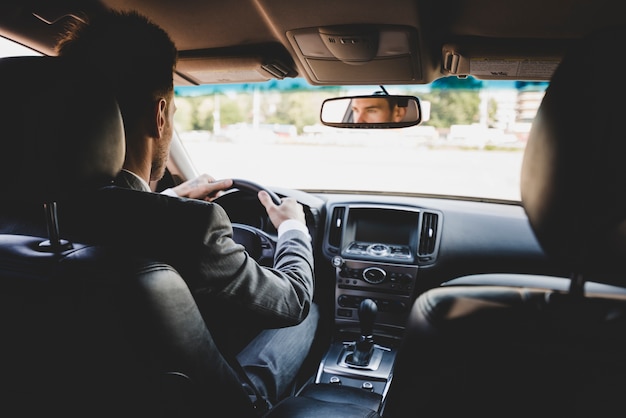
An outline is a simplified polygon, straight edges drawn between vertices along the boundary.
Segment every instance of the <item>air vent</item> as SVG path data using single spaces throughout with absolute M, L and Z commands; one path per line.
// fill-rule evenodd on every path
M 339 206 L 333 209 L 331 220 L 329 227 L 329 237 L 328 239 L 329 245 L 338 248 L 340 245 L 345 211 L 345 207 Z
M 420 235 L 418 255 L 421 258 L 430 256 L 434 254 L 436 248 L 436 244 L 438 225 L 439 215 L 431 212 L 424 212 L 422 218 L 422 225 Z

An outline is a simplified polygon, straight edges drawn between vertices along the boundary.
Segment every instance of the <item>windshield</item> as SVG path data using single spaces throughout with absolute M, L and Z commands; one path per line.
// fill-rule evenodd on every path
M 17 43 L 0 36 L 0 58 L 4 57 L 17 56 L 36 56 L 41 54 L 26 47 Z
M 346 129 L 322 126 L 319 117 L 322 103 L 325 99 L 342 96 L 365 95 L 382 92 L 380 86 L 336 86 L 312 87 L 299 78 L 264 83 L 192 86 L 177 87 L 175 123 L 178 135 L 198 173 L 208 173 L 217 178 L 244 178 L 266 185 L 313 191 L 343 191 L 455 196 L 491 200 L 520 200 L 519 182 L 523 152 L 531 124 L 548 83 L 493 81 L 449 77 L 428 85 L 382 86 L 390 94 L 417 96 L 421 100 L 422 122 L 418 126 L 394 129 Z M 39 54 L 22 46 L 0 38 L 0 56 Z
M 198 172 L 206 172 L 217 178 L 248 178 L 265 185 L 316 191 L 364 191 L 458 196 L 485 199 L 520 200 L 519 186 L 522 157 L 530 126 L 548 83 L 479 81 L 470 77 L 466 79 L 447 78 L 425 86 L 383 86 L 389 94 L 416 95 L 421 101 L 423 120 L 419 126 L 395 129 L 345 129 L 322 126 L 318 117 L 323 99 L 347 95 L 371 94 L 381 90 L 377 86 L 313 87 L 294 79 L 256 84 L 180 87 L 176 89 L 177 111 L 175 117 L 177 131 Z
M 392 86 L 337 86 L 312 87 L 299 78 L 261 83 L 177 87 L 175 123 L 178 135 L 198 173 L 208 173 L 217 178 L 245 178 L 270 187 L 275 186 L 313 191 L 341 191 L 445 195 L 492 200 L 520 200 L 519 182 L 523 152 L 531 124 L 548 83 L 497 81 L 482 81 L 469 77 L 465 79 L 449 77 L 428 85 Z M 346 129 L 322 126 L 319 118 L 322 101 L 332 97 L 374 94 L 383 90 L 391 94 L 416 96 L 421 100 L 422 122 L 418 126 L 394 129 Z M 0 56 L 39 54 L 0 37 Z

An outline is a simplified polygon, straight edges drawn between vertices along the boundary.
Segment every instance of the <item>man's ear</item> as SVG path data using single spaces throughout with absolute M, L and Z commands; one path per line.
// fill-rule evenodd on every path
M 394 122 L 398 122 L 402 121 L 405 116 L 407 111 L 407 107 L 404 107 L 396 106 L 394 110 L 393 119 Z
M 167 121 L 167 102 L 165 98 L 160 98 L 156 104 L 153 113 L 154 117 L 153 130 L 154 128 L 153 136 L 160 138 L 162 135 L 166 125 Z

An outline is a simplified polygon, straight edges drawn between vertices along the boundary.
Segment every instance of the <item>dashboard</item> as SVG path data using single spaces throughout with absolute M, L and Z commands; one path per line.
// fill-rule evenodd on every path
M 304 192 L 297 190 L 271 188 L 280 195 L 294 197 L 303 205 L 309 230 L 314 241 L 317 298 L 323 309 L 328 312 L 337 333 L 359 333 L 358 309 L 361 301 L 366 298 L 374 300 L 378 307 L 375 325 L 377 334 L 393 339 L 401 337 L 407 316 L 416 297 L 424 291 L 459 277 L 494 273 L 539 274 L 567 277 L 566 273 L 549 261 L 535 238 L 522 207 L 514 202 L 490 202 L 432 197 Z M 217 202 L 224 207 L 232 221 L 236 240 L 246 238 L 245 246 L 250 248 L 256 258 L 262 253 L 265 263 L 271 264 L 272 240 L 276 241 L 276 232 L 255 195 L 235 191 L 220 197 Z M 258 238 L 253 237 L 253 230 L 258 230 Z
M 358 308 L 363 299 L 373 299 L 378 306 L 377 323 L 379 329 L 402 329 L 411 305 L 418 278 L 419 266 L 435 263 L 443 217 L 441 212 L 414 207 L 372 203 L 359 203 L 343 202 L 330 204 L 328 208 L 329 217 L 326 225 L 324 239 L 324 253 L 330 258 L 335 269 L 335 323 L 340 327 L 358 326 Z

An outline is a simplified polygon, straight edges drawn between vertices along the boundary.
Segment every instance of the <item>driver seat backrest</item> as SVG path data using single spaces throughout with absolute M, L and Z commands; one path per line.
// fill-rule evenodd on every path
M 393 384 L 389 394 L 385 417 L 414 415 L 435 416 L 472 415 L 493 416 L 611 416 L 623 408 L 623 395 L 626 391 L 626 269 L 626 139 L 623 122 L 626 111 L 626 84 L 612 80 L 606 58 L 626 42 L 626 27 L 615 27 L 591 34 L 572 47 L 566 54 L 553 76 L 534 121 L 524 156 L 521 181 L 522 203 L 536 238 L 547 256 L 571 276 L 561 278 L 502 274 L 475 275 L 456 279 L 421 294 L 412 307 L 404 340 L 397 359 Z
M 57 209 L 63 212 L 65 202 L 89 199 L 93 190 L 109 185 L 122 166 L 125 146 L 122 122 L 117 103 L 100 78 L 93 78 L 56 57 L 16 57 L 0 59 L 0 82 L 4 96 L 0 104 L 0 120 L 5 133 L 2 140 L 3 154 L 0 175 L 6 180 L 0 202 L 0 325 L 2 332 L 0 351 L 3 385 L 2 408 L 22 416 L 192 416 L 209 414 L 226 404 L 234 416 L 253 416 L 252 404 L 234 372 L 219 352 L 188 288 L 178 271 L 165 263 L 136 255 L 111 243 L 100 245 L 65 240 L 63 229 L 57 222 Z M 99 222 L 89 213 L 73 213 L 85 222 Z M 124 190 L 123 196 L 141 192 Z
M 0 294 L 0 307 L 3 341 L 1 350 L 3 377 L 6 382 L 3 392 L 3 409 L 13 405 L 23 416 L 54 415 L 77 417 L 88 416 L 199 416 L 210 412 L 219 404 L 229 405 L 237 416 L 252 416 L 247 395 L 236 389 L 240 384 L 215 345 L 192 296 L 178 272 L 168 265 L 156 261 L 129 256 L 113 248 L 72 244 L 72 248 L 59 253 L 40 251 L 41 237 L 0 234 L 0 276 L 4 289 Z

